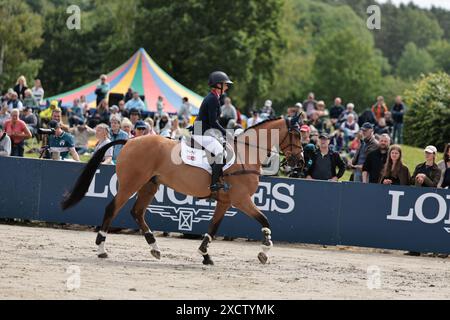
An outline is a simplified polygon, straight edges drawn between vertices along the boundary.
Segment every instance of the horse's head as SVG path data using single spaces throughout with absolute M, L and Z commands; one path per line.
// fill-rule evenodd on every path
M 286 118 L 285 121 L 287 129 L 287 133 L 283 136 L 281 136 L 280 145 L 280 149 L 285 156 L 285 160 L 288 166 L 294 168 L 298 168 L 303 169 L 305 162 L 304 164 L 303 150 L 301 142 L 300 127 L 300 116 L 298 115 L 290 119 Z

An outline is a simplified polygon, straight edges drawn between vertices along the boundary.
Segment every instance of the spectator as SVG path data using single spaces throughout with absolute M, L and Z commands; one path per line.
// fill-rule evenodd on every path
M 337 152 L 332 151 L 329 146 L 330 144 L 330 137 L 325 133 L 319 134 L 319 147 L 314 154 L 312 160 L 312 164 L 309 169 L 307 173 L 307 179 L 322 180 L 329 181 L 333 181 L 337 182 L 341 178 L 345 172 L 345 163 Z
M 81 95 L 80 98 L 80 105 L 83 111 L 83 114 L 87 114 L 85 113 L 89 112 L 89 105 L 88 103 L 85 95 Z
M 146 123 L 144 121 L 140 120 L 135 124 L 135 133 L 134 135 L 137 139 L 137 137 L 141 137 L 146 135 L 145 133 L 148 129 L 148 127 Z
M 28 107 L 32 109 L 33 110 L 35 110 L 39 108 L 39 105 L 35 99 L 32 94 L 32 91 L 29 89 L 27 89 L 24 94 L 23 105 L 24 108 Z
M 389 146 L 390 148 L 390 136 L 387 134 L 383 134 L 379 140 L 378 148 L 372 152 L 368 153 L 367 157 L 363 165 L 362 172 L 362 183 L 370 183 L 379 184 L 383 169 L 387 161 Z
M 304 147 L 309 144 L 311 143 L 310 134 L 311 131 L 309 126 L 307 125 L 302 125 L 300 129 L 301 139 L 301 143 L 303 148 Z
M 11 140 L 10 138 L 4 130 L 3 126 L 4 125 L 0 124 L 0 156 L 10 156 L 11 154 Z
M 350 158 L 353 158 L 355 156 L 361 145 L 361 142 L 363 138 L 362 131 L 359 131 L 356 135 L 354 139 L 350 143 L 349 148 L 348 146 L 348 151 Z
M 342 106 L 342 102 L 341 98 L 337 97 L 334 102 L 334 104 L 331 108 L 330 110 L 330 114 L 331 124 L 335 127 L 339 126 L 338 125 L 339 120 L 342 114 L 345 110 L 346 109 Z
M 39 115 L 42 121 L 46 123 L 50 121 L 52 117 L 52 114 L 55 109 L 59 109 L 58 106 L 58 101 L 54 100 L 52 102 L 51 100 L 50 106 L 46 109 L 40 112 Z
M 119 101 L 118 105 L 119 109 L 119 113 L 121 114 L 122 118 L 127 118 L 131 115 L 129 115 L 129 111 L 125 108 L 126 102 L 124 100 L 120 100 L 122 101 Z
M 359 132 L 360 128 L 358 124 L 355 120 L 354 116 L 351 112 L 347 117 L 346 121 L 342 124 L 340 128 L 344 135 L 344 145 L 347 146 L 349 142 L 353 140 L 358 132 Z
M 145 121 L 148 126 L 148 134 L 151 135 L 157 135 L 154 129 L 154 123 L 153 119 L 149 117 L 150 118 L 145 119 Z
M 345 143 L 345 137 L 343 131 L 339 128 L 337 128 L 331 137 L 330 143 L 331 149 L 335 152 L 341 152 L 344 148 L 344 146 L 348 146 Z
M 102 100 L 93 114 L 90 118 L 87 124 L 91 127 L 96 127 L 98 124 L 103 123 L 107 125 L 109 125 L 109 116 L 110 114 L 107 100 Z
M 374 132 L 375 134 L 380 136 L 384 134 L 390 135 L 389 127 L 386 125 L 386 121 L 385 118 L 380 118 L 378 121 L 376 126 L 375 127 Z
M 123 131 L 127 133 L 129 139 L 132 138 L 133 138 L 133 131 L 132 133 L 133 128 L 133 124 L 132 123 L 128 118 L 123 118 L 121 126 Z
M 319 117 L 319 111 L 313 111 L 310 116 L 310 120 L 308 123 L 310 127 L 313 127 L 319 132 L 317 133 L 321 133 L 326 131 L 326 128 L 325 123 L 323 119 Z
M 11 147 L 11 156 L 23 157 L 24 153 L 24 140 L 29 139 L 33 136 L 25 123 L 18 118 L 20 113 L 18 109 L 13 109 L 11 112 L 11 119 L 7 120 L 4 125 L 4 129 L 11 139 L 12 144 Z
M 237 120 L 237 113 L 236 109 L 232 104 L 232 100 L 228 97 L 226 97 L 224 101 L 225 101 L 223 106 L 221 108 L 221 114 L 220 118 L 221 125 L 225 128 L 227 127 L 230 120 L 238 121 Z
M 412 179 L 411 184 L 412 184 L 418 187 L 432 187 L 437 188 L 438 184 L 441 177 L 441 171 L 435 162 L 436 158 L 437 151 L 436 147 L 432 146 L 427 146 L 424 151 L 425 151 L 425 157 L 426 161 L 418 165 L 415 169 Z
M 9 109 L 7 104 L 6 103 L 2 105 L 1 104 L 0 113 L 0 125 L 4 126 L 5 121 L 9 120 L 11 117 L 9 112 L 8 111 Z
M 156 126 L 156 133 L 164 137 L 170 138 L 171 136 L 171 129 L 172 125 L 169 117 L 167 113 L 163 113 L 160 119 L 157 121 Z
M 390 147 L 386 164 L 384 168 L 380 182 L 385 185 L 403 185 L 405 186 L 410 184 L 411 176 L 408 167 L 405 166 L 402 161 L 402 148 L 398 145 L 394 145 Z
M 353 181 L 358 182 L 362 182 L 362 172 L 363 166 L 367 158 L 367 155 L 378 148 L 378 144 L 374 137 L 373 130 L 373 125 L 370 123 L 366 123 L 361 127 L 362 133 L 363 139 L 362 139 L 360 147 L 353 158 L 351 162 L 350 166 L 354 171 L 353 177 Z
M 52 159 L 57 160 L 55 159 L 61 160 L 67 159 L 69 152 L 73 159 L 78 162 L 80 161 L 79 156 L 75 148 L 74 138 L 71 134 L 66 132 L 61 129 L 60 123 L 54 120 L 53 120 L 48 123 L 49 128 L 54 129 L 54 134 L 50 135 L 48 139 L 49 141 L 49 151 L 52 155 Z
M 31 108 L 29 107 L 25 107 L 23 113 L 21 117 L 20 117 L 22 121 L 24 121 L 28 127 L 33 136 L 34 135 L 37 133 L 37 128 L 38 120 L 35 114 L 33 113 Z
M 296 116 L 301 115 L 299 114 L 303 111 L 303 107 L 301 103 L 296 103 L 294 107 L 289 107 L 287 113 L 288 118 L 294 118 Z
M 17 95 L 18 99 L 22 100 L 25 96 L 25 92 L 28 88 L 26 79 L 23 75 L 19 77 L 14 88 L 15 93 L 17 93 Z
M 252 117 L 248 119 L 247 124 L 247 128 L 253 127 L 254 126 L 258 124 L 263 121 L 259 116 L 259 115 L 258 111 L 254 110 L 252 112 Z
M 125 131 L 121 130 L 121 118 L 117 115 L 112 115 L 110 119 L 111 128 L 110 139 L 111 141 L 124 140 L 128 140 L 129 138 L 128 134 Z M 113 147 L 113 153 L 112 160 L 115 165 L 117 161 L 117 159 L 123 147 L 123 145 L 117 145 Z
M 402 144 L 403 142 L 403 126 L 404 114 L 406 109 L 401 96 L 397 96 L 395 102 L 395 103 L 391 109 L 393 124 L 393 139 L 394 143 Z
M 69 129 L 69 132 L 74 136 L 75 142 L 75 149 L 79 155 L 83 155 L 87 153 L 88 153 L 88 145 L 89 139 L 90 137 L 95 135 L 96 131 L 88 126 L 85 120 L 83 123 Z
M 354 118 L 354 121 L 358 122 L 358 116 L 356 112 L 354 110 L 355 107 L 353 103 L 348 103 L 346 109 L 341 115 L 338 122 L 340 124 L 346 121 L 348 117 L 348 115 L 352 114 Z
M 186 97 L 185 96 L 182 100 L 182 104 L 178 112 L 178 119 L 183 123 L 181 123 L 183 127 L 185 127 L 189 125 L 192 114 L 192 106 L 189 102 L 189 99 Z
M 183 136 L 183 133 L 179 126 L 179 122 L 178 118 L 174 118 L 172 122 L 171 134 L 171 138 L 175 140 L 177 140 Z
M 109 110 L 110 110 L 110 118 L 109 120 L 110 122 L 112 117 L 116 117 L 120 119 L 121 121 L 122 117 L 122 116 L 120 112 L 119 111 L 119 107 L 117 105 L 113 105 Z
M 162 116 L 164 112 L 164 106 L 163 97 L 161 96 L 159 96 L 157 102 L 157 110 L 158 114 L 162 117 Z
M 103 100 L 105 100 L 110 90 L 110 85 L 107 81 L 107 76 L 105 75 L 101 75 L 100 78 L 100 83 L 96 88 L 95 93 L 97 97 L 96 100 L 96 106 L 98 107 Z
M 318 101 L 316 107 L 317 107 L 317 111 L 316 112 L 320 118 L 327 118 L 329 117 L 329 113 L 327 109 L 326 111 L 326 106 L 324 101 Z
M 141 120 L 141 114 L 139 110 L 135 109 L 131 109 L 130 112 L 130 120 L 134 127 L 137 121 Z
M 270 100 L 266 100 L 263 107 L 262 106 L 260 114 L 263 119 L 268 119 L 274 116 L 275 114 L 274 110 L 273 109 L 273 102 Z
M 438 167 L 441 171 L 441 176 L 438 185 L 439 188 L 450 188 L 450 143 L 448 143 L 445 148 L 444 153 L 444 158 L 438 165 Z
M 56 108 L 56 109 L 52 111 L 51 120 L 57 121 L 60 125 L 61 129 L 66 132 L 69 132 L 69 126 L 63 123 L 62 118 L 62 111 L 60 108 Z
M 85 120 L 84 115 L 84 111 L 81 105 L 80 100 L 79 98 L 76 98 L 73 103 L 73 107 L 68 110 L 69 112 L 69 126 L 71 127 L 82 124 Z
M 128 88 L 128 89 L 124 97 L 124 101 L 125 103 L 131 100 L 132 98 L 133 100 L 133 90 L 132 88 Z
M 385 117 L 385 113 L 388 112 L 388 109 L 384 101 L 384 97 L 380 96 L 377 99 L 377 103 L 374 105 L 373 105 L 371 110 L 375 117 L 376 122 L 377 121 L 381 118 L 383 118 Z
M 44 101 L 44 90 L 42 86 L 41 81 L 40 79 L 35 79 L 34 83 L 34 87 L 32 89 L 32 95 L 38 104 L 39 105 L 41 105 Z
M 306 99 L 303 103 L 303 107 L 305 111 L 308 118 L 310 118 L 311 115 L 313 111 L 317 110 L 317 101 L 315 100 L 315 96 L 313 92 L 309 93 L 307 100 Z
M 100 149 L 104 146 L 111 142 L 112 141 L 108 138 L 109 134 L 109 128 L 106 124 L 102 123 L 98 125 L 97 126 L 95 130 L 97 132 L 95 133 L 97 140 L 98 140 L 94 150 L 94 154 Z M 113 147 L 110 147 L 106 152 L 102 160 L 102 164 L 112 164 L 113 156 Z
M 9 100 L 8 105 L 8 106 L 10 112 L 14 109 L 21 111 L 23 110 L 23 105 L 21 101 L 19 100 L 18 95 L 16 92 L 12 92 L 11 95 L 11 100 Z
M 143 101 L 141 99 L 138 92 L 136 90 L 133 94 L 133 98 L 130 100 L 125 104 L 125 108 L 131 112 L 134 108 L 134 110 L 145 111 L 145 105 Z

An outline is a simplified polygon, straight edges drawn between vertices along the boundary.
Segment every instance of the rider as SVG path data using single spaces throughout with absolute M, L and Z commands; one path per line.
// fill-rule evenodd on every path
M 217 71 L 210 74 L 209 79 L 209 85 L 211 89 L 210 93 L 205 98 L 202 103 L 197 117 L 194 124 L 193 139 L 199 143 L 208 151 L 214 155 L 214 161 L 212 165 L 212 181 L 209 189 L 214 193 L 227 186 L 219 184 L 219 180 L 222 174 L 224 163 L 223 159 L 224 151 L 223 147 L 226 136 L 226 130 L 220 125 L 219 120 L 221 112 L 221 106 L 220 99 L 233 83 L 228 76 L 228 75 L 221 71 Z M 217 140 L 223 140 L 220 142 Z

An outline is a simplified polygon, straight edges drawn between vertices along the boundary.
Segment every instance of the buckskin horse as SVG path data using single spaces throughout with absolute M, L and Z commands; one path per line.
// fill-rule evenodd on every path
M 145 220 L 145 213 L 160 185 L 164 185 L 182 194 L 199 198 L 208 198 L 212 196 L 209 188 L 211 176 L 206 170 L 173 161 L 173 155 L 180 142 L 157 136 L 148 135 L 126 141 L 120 140 L 109 143 L 97 151 L 86 165 L 70 193 L 66 193 L 61 205 L 64 210 L 74 206 L 84 197 L 95 174 L 107 150 L 114 145 L 125 145 L 118 158 L 116 169 L 118 180 L 118 193 L 106 208 L 102 225 L 96 239 L 99 258 L 108 258 L 105 248 L 106 235 L 113 221 L 127 201 L 137 192 L 137 198 L 131 211 L 132 216 L 139 226 L 151 248 L 151 255 L 160 260 L 161 253 L 155 238 Z M 222 178 L 231 188 L 227 191 L 220 190 L 215 197 L 216 205 L 212 220 L 199 248 L 204 264 L 212 266 L 213 262 L 208 252 L 209 245 L 217 231 L 228 209 L 232 206 L 258 221 L 261 225 L 263 237 L 262 250 L 257 257 L 263 265 L 268 262 L 268 253 L 272 246 L 270 225 L 267 218 L 252 201 L 253 194 L 257 191 L 262 163 L 275 150 L 283 153 L 288 164 L 296 168 L 304 164 L 299 128 L 299 116 L 292 119 L 280 118 L 267 120 L 248 129 L 242 134 L 236 137 L 233 142 L 237 160 L 225 171 Z M 252 129 L 257 143 L 249 141 L 248 134 Z

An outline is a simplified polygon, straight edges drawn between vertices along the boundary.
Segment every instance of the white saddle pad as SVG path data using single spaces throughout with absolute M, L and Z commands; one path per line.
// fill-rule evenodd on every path
M 212 170 L 211 166 L 208 161 L 207 154 L 206 156 L 206 151 L 198 148 L 193 148 L 187 144 L 186 138 L 183 136 L 181 143 L 181 158 L 184 164 L 195 167 L 200 168 L 206 171 L 210 174 L 212 174 Z M 224 165 L 223 170 L 224 172 L 234 164 L 236 157 L 233 151 L 229 146 L 225 152 L 225 158 L 227 159 L 227 163 Z M 227 152 L 233 152 L 232 155 L 228 155 Z

